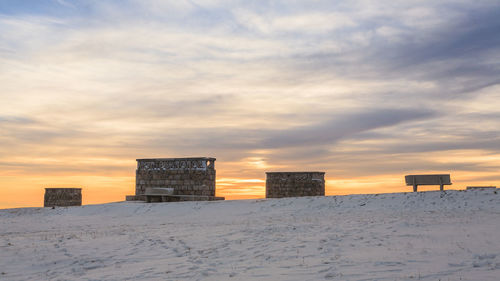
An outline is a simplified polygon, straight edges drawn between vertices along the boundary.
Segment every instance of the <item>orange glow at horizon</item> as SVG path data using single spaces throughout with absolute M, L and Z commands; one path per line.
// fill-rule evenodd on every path
M 29 207 L 39 207 L 43 206 L 43 201 L 45 188 L 56 187 L 71 187 L 82 188 L 82 204 L 94 204 L 124 201 L 124 195 L 133 194 L 135 189 L 135 177 L 126 177 L 116 176 L 112 177 L 81 175 L 77 176 L 36 176 L 32 177 L 10 176 L 0 176 L 0 209 L 6 208 Z
M 0 209 L 6 208 L 29 207 L 39 207 L 43 206 L 44 187 L 82 187 L 82 204 L 98 204 L 112 202 L 124 201 L 125 195 L 135 194 L 135 176 L 113 176 L 109 177 L 103 176 L 79 175 L 77 176 L 35 176 L 31 177 L 15 176 L 0 176 Z M 389 174 L 369 177 L 346 179 L 335 179 L 326 177 L 326 196 L 339 195 L 381 193 L 404 192 L 411 192 L 411 187 L 405 186 L 403 175 L 393 175 Z M 265 178 L 227 178 L 222 175 L 216 180 L 216 196 L 223 196 L 228 200 L 253 199 L 265 198 Z M 463 172 L 452 172 L 452 186 L 445 186 L 445 189 L 464 189 L 468 185 L 497 185 L 492 182 L 474 180 L 477 174 L 473 175 Z M 421 186 L 418 191 L 437 190 L 437 186 Z M 484 177 L 490 173 L 482 173 Z
M 0 208 L 42 206 L 46 187 L 82 187 L 83 205 L 120 201 L 135 193 L 135 159 L 203 156 L 216 157 L 216 194 L 230 200 L 265 197 L 265 171 L 325 171 L 326 195 L 399 192 L 412 191 L 404 182 L 404 175 L 450 173 L 453 184 L 445 189 L 462 189 L 469 185 L 500 186 L 500 93 L 497 30 L 484 26 L 497 26 L 497 5 L 476 1 L 445 6 L 450 12 L 443 13 L 443 5 L 402 1 L 397 5 L 321 4 L 287 3 L 288 9 L 273 4 L 264 10 L 258 5 L 213 1 L 197 4 L 186 1 L 31 1 L 39 5 L 26 5 L 25 1 L 8 1 L 0 9 Z M 449 52 L 428 52 L 433 47 L 446 48 Z M 422 186 L 419 190 L 435 190 L 434 186 Z M 468 25 L 466 41 L 461 28 Z M 382 7 L 388 12 L 378 13 Z
M 131 195 L 135 193 L 135 160 L 91 157 L 78 159 L 62 157 L 56 159 L 39 157 L 27 159 L 20 157 L 16 157 L 11 162 L 29 163 L 36 167 L 48 166 L 52 170 L 31 169 L 20 166 L 13 166 L 0 172 L 0 209 L 22 207 L 39 207 L 43 205 L 44 188 L 51 187 L 77 187 L 82 188 L 82 204 L 97 204 L 111 202 L 123 201 L 126 195 Z M 259 152 L 259 156 L 243 158 L 240 162 L 220 161 L 217 166 L 216 195 L 224 197 L 228 200 L 250 199 L 265 198 L 265 171 L 276 170 L 297 170 L 292 167 L 268 163 L 267 157 L 263 157 L 266 152 Z M 468 172 L 464 171 L 414 170 L 405 174 L 451 173 L 453 185 L 444 187 L 446 189 L 463 189 L 468 185 L 481 185 L 498 186 L 497 182 L 485 180 L 489 178 L 494 179 L 498 176 L 494 169 L 488 169 L 500 161 L 500 155 L 487 153 L 475 150 L 461 150 L 457 151 L 437 152 L 425 156 L 427 160 L 444 166 L 465 161 L 485 167 L 480 171 Z M 336 195 L 401 192 L 410 192 L 412 188 L 405 185 L 404 180 L 404 174 L 382 174 L 370 176 L 341 176 L 341 171 L 330 170 L 325 169 L 326 195 Z M 421 186 L 418 191 L 436 190 L 436 186 Z M 411 155 L 407 157 L 417 157 Z

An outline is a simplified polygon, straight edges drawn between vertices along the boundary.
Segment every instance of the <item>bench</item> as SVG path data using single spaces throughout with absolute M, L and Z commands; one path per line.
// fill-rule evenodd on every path
M 144 195 L 146 200 L 145 201 L 149 203 L 153 201 L 165 202 L 166 200 L 165 196 L 169 196 L 174 194 L 174 189 L 172 188 L 166 188 L 154 187 L 152 188 L 146 188 Z
M 155 202 L 173 202 L 192 201 L 212 201 L 225 200 L 225 198 L 223 197 L 210 196 L 196 195 L 151 195 L 153 196 L 149 196 L 145 197 L 147 198 L 146 202 L 148 203 Z
M 146 203 L 157 202 L 168 202 L 191 201 L 209 201 L 224 200 L 224 197 L 209 196 L 195 195 L 174 195 L 174 188 L 147 188 L 144 195 Z
M 406 185 L 411 186 L 413 186 L 413 191 L 417 193 L 418 185 L 438 185 L 440 186 L 440 190 L 443 191 L 444 189 L 444 185 L 451 185 L 452 183 L 451 184 L 450 174 L 435 174 L 431 175 L 406 175 L 405 177 Z

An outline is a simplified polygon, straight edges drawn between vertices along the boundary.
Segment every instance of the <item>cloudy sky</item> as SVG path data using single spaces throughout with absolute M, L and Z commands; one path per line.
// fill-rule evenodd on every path
M 321 170 L 327 173 L 327 194 L 391 192 L 408 191 L 403 181 L 404 175 L 412 173 L 451 173 L 455 189 L 474 184 L 500 185 L 500 3 L 496 1 L 297 1 L 243 1 L 77 0 L 0 0 L 0 208 L 42 205 L 44 187 L 82 186 L 85 203 L 117 201 L 134 192 L 136 158 L 163 157 L 211 156 L 217 158 L 217 194 L 231 199 L 264 197 L 265 171 Z

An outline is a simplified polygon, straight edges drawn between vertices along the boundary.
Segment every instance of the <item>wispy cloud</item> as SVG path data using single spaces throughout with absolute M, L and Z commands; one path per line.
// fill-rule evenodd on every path
M 332 144 L 341 139 L 349 138 L 358 133 L 370 130 L 396 125 L 400 123 L 426 117 L 427 118 L 431 117 L 434 113 L 428 111 L 408 109 L 404 110 L 384 109 L 371 110 L 370 109 L 360 112 L 355 112 L 342 116 L 338 116 L 319 124 L 302 126 L 282 131 L 275 133 L 264 141 L 265 148 L 275 148 L 291 146 L 304 146 Z
M 90 1 L 45 0 L 41 1 L 3 1 L 0 7 L 0 150 L 2 163 L 16 162 L 16 172 L 32 170 L 27 155 L 39 159 L 38 164 L 49 170 L 79 170 L 78 165 L 55 164 L 45 159 L 68 162 L 72 159 L 108 159 L 110 164 L 82 167 L 81 171 L 90 174 L 110 165 L 122 170 L 121 161 L 141 156 L 176 156 L 205 154 L 219 157 L 220 175 L 262 177 L 263 169 L 321 169 L 334 176 L 359 176 L 359 170 L 370 175 L 399 173 L 408 168 L 436 170 L 440 167 L 476 171 L 482 166 L 468 153 L 462 163 L 444 164 L 442 159 L 429 157 L 447 151 L 470 151 L 499 155 L 499 126 L 500 38 L 500 6 L 497 1 L 393 1 L 389 3 L 359 0 L 346 2 L 316 1 Z M 497 167 L 494 160 L 485 157 L 488 167 Z M 342 169 L 331 163 L 342 162 Z

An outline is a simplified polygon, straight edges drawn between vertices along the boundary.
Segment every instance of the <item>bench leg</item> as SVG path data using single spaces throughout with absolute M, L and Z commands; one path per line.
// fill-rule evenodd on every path
M 417 192 L 417 186 L 415 183 L 413 186 L 413 192 Z

